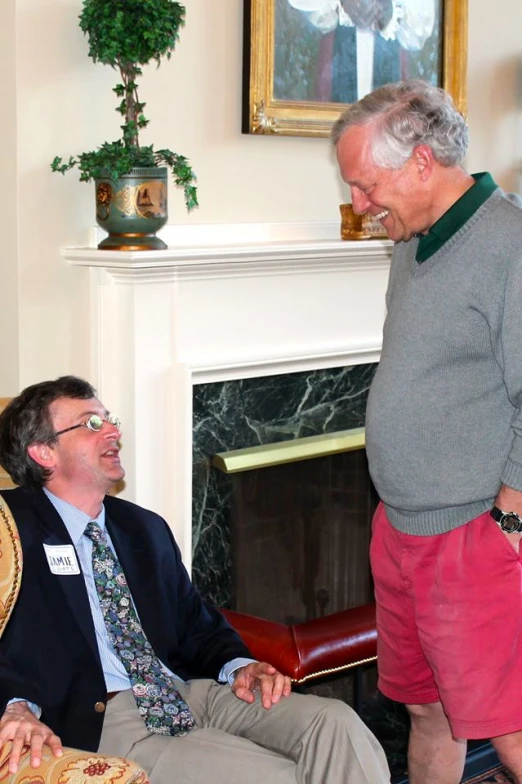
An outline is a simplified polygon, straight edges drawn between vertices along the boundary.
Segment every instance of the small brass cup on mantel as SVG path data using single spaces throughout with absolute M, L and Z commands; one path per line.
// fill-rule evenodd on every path
M 386 231 L 383 226 L 370 215 L 364 214 L 355 214 L 351 203 L 340 204 L 341 220 L 341 240 L 385 239 L 387 235 Z

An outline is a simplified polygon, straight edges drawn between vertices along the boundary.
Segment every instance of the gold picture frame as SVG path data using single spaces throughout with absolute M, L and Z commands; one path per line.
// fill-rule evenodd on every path
M 276 15 L 283 13 L 294 15 L 292 21 L 296 20 L 295 14 L 307 15 L 292 7 L 292 0 L 244 0 L 244 68 L 242 132 L 247 133 L 318 137 L 328 136 L 332 124 L 350 101 L 295 99 L 282 95 L 277 95 L 278 86 L 274 88 L 276 73 L 276 39 L 281 40 L 284 30 L 276 35 Z M 437 82 L 451 94 L 458 109 L 465 115 L 467 111 L 467 66 L 468 0 L 430 0 L 435 3 L 438 22 L 435 41 L 431 46 L 437 45 Z M 299 52 L 299 69 L 307 66 L 307 50 Z M 278 67 L 284 72 L 284 64 Z M 292 85 L 300 80 L 293 79 Z M 276 79 L 276 86 L 282 80 Z M 297 48 L 301 45 L 298 37 Z M 330 72 L 335 69 L 330 65 Z

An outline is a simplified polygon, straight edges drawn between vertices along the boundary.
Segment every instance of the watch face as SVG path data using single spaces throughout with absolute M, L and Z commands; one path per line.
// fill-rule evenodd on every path
M 517 532 L 522 529 L 522 521 L 518 515 L 510 513 L 506 513 L 508 514 L 504 514 L 500 522 L 500 525 L 503 530 L 509 533 Z

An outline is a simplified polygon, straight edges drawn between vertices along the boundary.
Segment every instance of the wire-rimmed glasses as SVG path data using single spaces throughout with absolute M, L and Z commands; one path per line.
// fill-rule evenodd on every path
M 53 433 L 53 439 L 64 433 L 68 432 L 81 427 L 86 427 L 93 432 L 98 432 L 102 429 L 104 421 L 120 430 L 121 428 L 121 422 L 119 418 L 112 414 L 108 413 L 105 418 L 93 413 L 86 421 L 61 430 Z

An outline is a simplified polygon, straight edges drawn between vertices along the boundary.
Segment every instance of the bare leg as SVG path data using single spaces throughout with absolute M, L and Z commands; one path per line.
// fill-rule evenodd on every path
M 491 741 L 499 757 L 503 763 L 509 769 L 516 779 L 517 784 L 522 784 L 522 732 L 518 732 L 493 738 L 492 737 Z
M 465 740 L 457 740 L 453 738 L 449 724 L 440 702 L 421 705 L 406 705 L 411 719 L 411 726 L 408 751 L 408 760 L 409 780 L 410 784 L 460 784 L 464 767 L 467 743 Z

